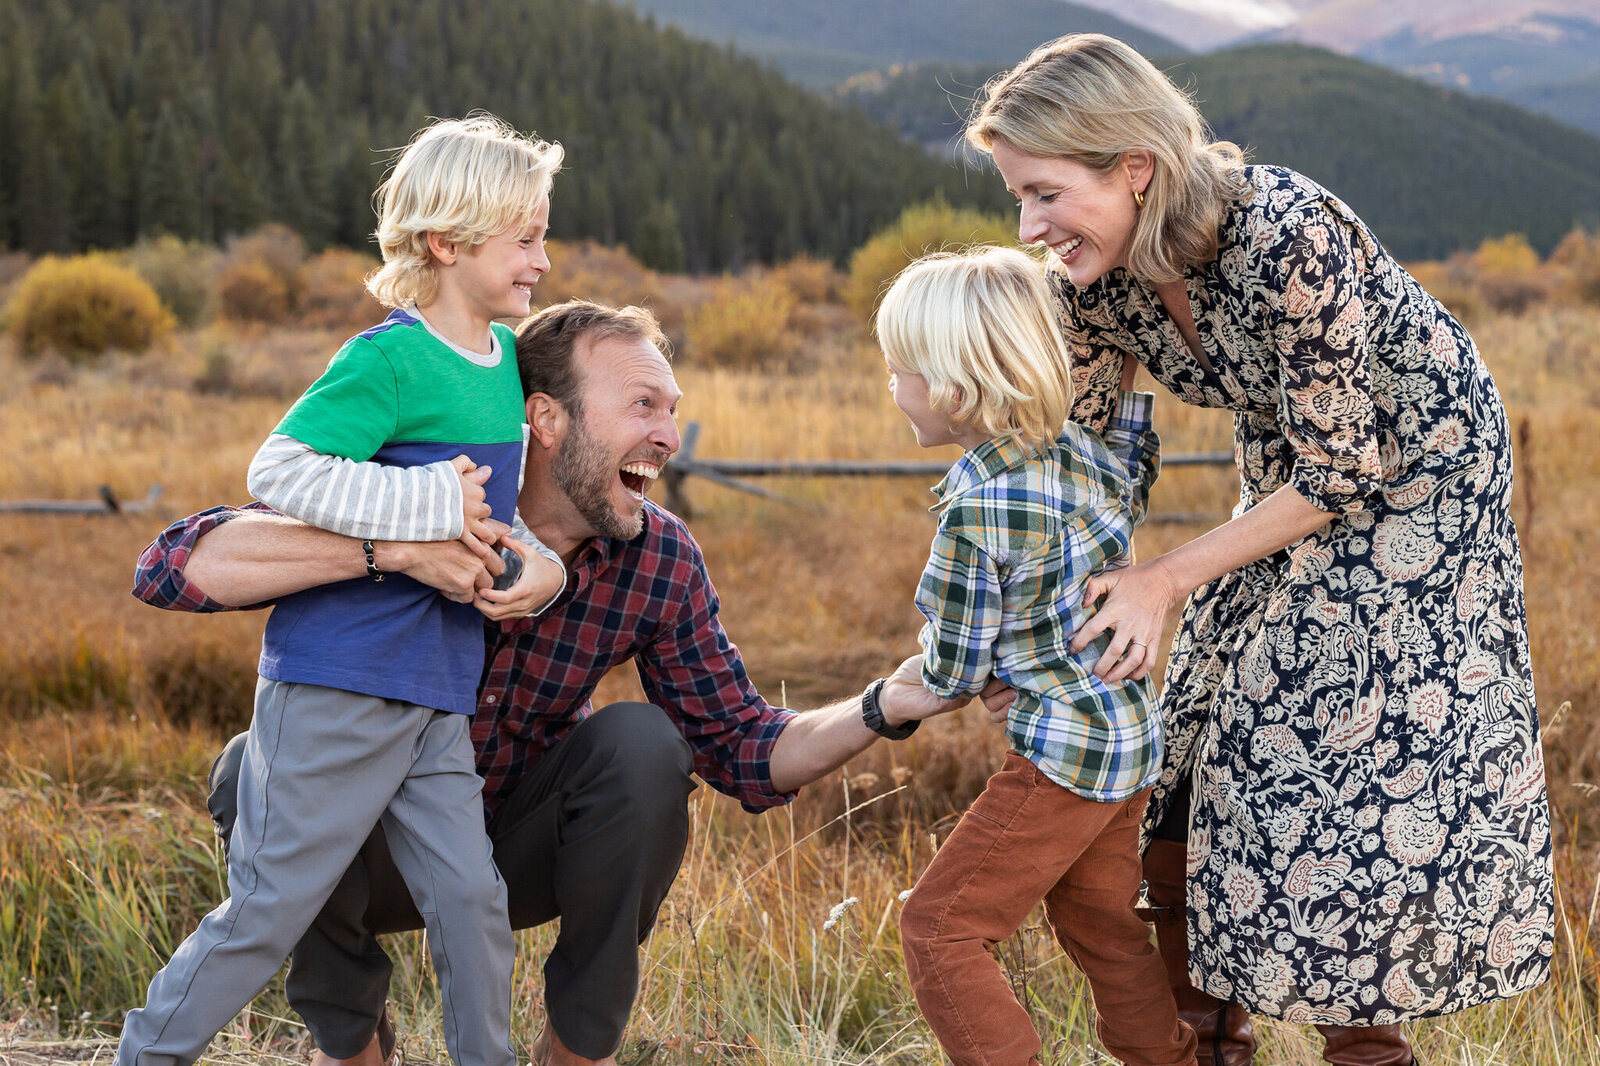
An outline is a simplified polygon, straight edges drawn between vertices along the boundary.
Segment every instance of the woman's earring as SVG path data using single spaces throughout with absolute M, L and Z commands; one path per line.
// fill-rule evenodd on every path
M 1142 209 L 1145 205 L 1145 196 L 1143 191 L 1137 188 L 1133 188 L 1133 195 L 1137 207 Z

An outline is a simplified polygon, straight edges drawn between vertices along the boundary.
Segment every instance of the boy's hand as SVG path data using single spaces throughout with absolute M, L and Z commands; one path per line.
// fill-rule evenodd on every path
M 567 571 L 563 566 L 512 537 L 506 535 L 498 542 L 520 556 L 523 562 L 523 573 L 510 588 L 501 591 L 492 587 L 478 589 L 474 604 L 488 619 L 495 621 L 524 617 L 544 606 L 566 585 Z
M 996 676 L 992 676 L 979 695 L 993 723 L 1002 724 L 1006 721 L 1010 709 L 1016 698 L 1016 690 Z
M 910 721 L 929 718 L 955 710 L 966 705 L 970 697 L 964 695 L 951 699 L 944 699 L 927 690 L 922 679 L 922 655 L 906 658 L 888 679 L 879 696 L 879 704 L 888 726 L 900 726 Z
M 486 523 L 492 512 L 486 501 L 484 486 L 493 469 L 487 466 L 479 467 L 466 455 L 459 455 L 450 462 L 459 477 L 463 501 L 463 530 L 460 540 L 484 558 L 494 554 L 491 546 L 495 539 L 493 532 Z

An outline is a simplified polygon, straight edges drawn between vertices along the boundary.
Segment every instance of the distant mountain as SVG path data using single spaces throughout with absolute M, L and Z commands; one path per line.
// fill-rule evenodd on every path
M 934 60 L 949 63 L 1015 63 L 1039 43 L 1069 32 L 1100 32 L 1119 37 L 1148 55 L 1177 55 L 1188 50 L 1167 37 L 1090 6 L 1050 0 L 990 0 L 978 5 L 966 0 L 694 0 L 630 0 L 634 10 L 714 43 L 730 43 L 746 54 L 771 60 L 787 75 L 813 87 L 827 87 L 854 75 L 905 63 Z
M 1374 65 L 1299 45 L 1257 45 L 1162 64 L 1179 84 L 1189 86 L 1218 136 L 1250 148 L 1252 161 L 1289 165 L 1325 185 L 1350 204 L 1398 256 L 1409 259 L 1437 258 L 1490 237 L 1518 231 L 1544 252 L 1576 224 L 1600 225 L 1600 140 L 1504 103 L 1430 86 Z M 945 148 L 958 133 L 972 94 L 997 69 L 990 66 L 953 69 L 925 63 L 892 77 L 859 80 L 839 97 L 924 144 Z
M 1595 0 L 1225 0 L 1076 0 L 1088 6 L 1111 12 L 1145 29 L 1167 34 L 1201 51 L 1244 43 L 1299 42 L 1355 56 L 1452 88 L 1503 98 L 1593 133 L 1600 133 L 1600 7 Z

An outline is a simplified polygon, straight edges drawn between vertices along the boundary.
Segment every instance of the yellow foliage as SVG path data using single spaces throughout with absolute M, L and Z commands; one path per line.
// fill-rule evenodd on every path
M 171 330 L 173 319 L 147 281 L 105 254 L 94 253 L 70 258 L 45 257 L 36 263 L 18 284 L 7 313 L 8 327 L 21 352 L 31 356 L 52 348 L 75 360 L 114 348 L 137 352 L 144 350 Z
M 661 315 L 661 310 L 653 306 L 660 300 L 661 290 L 657 275 L 621 248 L 606 247 L 591 239 L 574 242 L 552 240 L 545 244 L 552 266 L 551 272 L 541 279 L 534 293 L 536 304 L 541 307 L 574 299 L 582 299 L 615 306 L 630 305 L 651 305 Z
M 870 318 L 887 283 L 911 262 L 928 253 L 987 243 L 1015 246 L 1016 226 L 1011 219 L 970 209 L 956 209 L 942 202 L 937 201 L 907 208 L 890 227 L 871 238 L 852 257 L 844 291 L 845 303 L 865 320 Z
M 232 238 L 228 242 L 226 252 L 228 266 L 249 262 L 259 263 L 278 277 L 290 310 L 297 308 L 302 286 L 301 268 L 307 258 L 304 240 L 288 227 L 278 223 L 268 223 L 246 235 Z
M 769 276 L 789 289 L 799 302 L 810 304 L 831 302 L 838 297 L 843 278 L 830 262 L 805 255 L 801 255 L 770 269 Z
M 796 296 L 788 286 L 768 275 L 741 279 L 726 279 L 717 283 L 713 297 L 687 313 L 685 353 L 696 362 L 723 367 L 763 367 L 785 364 L 796 349 L 796 339 L 790 332 L 791 317 L 796 305 Z

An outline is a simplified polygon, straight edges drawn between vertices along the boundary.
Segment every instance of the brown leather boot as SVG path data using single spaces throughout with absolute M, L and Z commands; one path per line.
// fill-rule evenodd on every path
M 1251 1066 L 1256 1045 L 1250 1014 L 1240 1005 L 1219 1000 L 1192 986 L 1188 974 L 1188 948 L 1186 932 L 1186 843 L 1155 838 L 1149 842 L 1143 865 L 1149 907 L 1143 915 L 1155 925 L 1158 945 L 1181 1020 L 1191 1026 L 1198 1036 L 1197 1066 Z
M 1371 1026 L 1315 1025 L 1325 1041 L 1323 1057 L 1326 1062 L 1340 1066 L 1417 1066 L 1409 1041 L 1398 1024 Z

